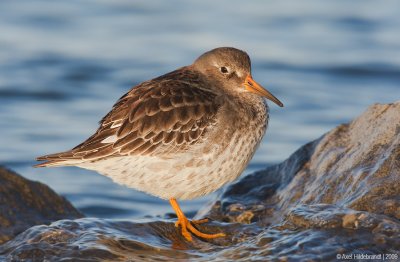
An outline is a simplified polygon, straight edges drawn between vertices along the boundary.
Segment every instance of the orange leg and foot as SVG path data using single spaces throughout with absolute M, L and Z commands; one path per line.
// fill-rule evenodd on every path
M 197 236 L 202 238 L 209 239 L 221 237 L 224 237 L 225 235 L 224 233 L 210 234 L 206 234 L 199 231 L 191 224 L 200 224 L 208 222 L 208 219 L 205 219 L 189 221 L 180 208 L 176 200 L 177 199 L 171 198 L 170 203 L 172 207 L 176 213 L 178 220 L 175 224 L 176 228 L 177 227 L 181 226 L 182 234 L 188 241 L 192 241 L 192 238 L 191 233 Z

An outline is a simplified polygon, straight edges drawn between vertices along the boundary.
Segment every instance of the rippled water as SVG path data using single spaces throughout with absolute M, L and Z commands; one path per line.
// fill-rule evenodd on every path
M 32 169 L 35 156 L 69 149 L 88 137 L 97 128 L 97 122 L 111 107 L 115 101 L 133 85 L 190 63 L 203 52 L 218 46 L 234 46 L 245 50 L 252 56 L 254 77 L 285 103 L 283 110 L 271 104 L 271 121 L 266 137 L 246 172 L 250 172 L 272 163 L 280 162 L 301 145 L 319 136 L 340 123 L 348 121 L 362 112 L 369 104 L 390 102 L 400 99 L 400 15 L 400 2 L 396 1 L 324 1 L 251 1 L 201 1 L 194 3 L 179 1 L 75 1 L 0 1 L 0 163 L 15 170 L 29 178 L 44 182 L 66 197 L 87 216 L 111 218 L 141 218 L 147 216 L 162 216 L 171 210 L 167 202 L 112 183 L 109 179 L 95 173 L 75 168 Z M 212 196 L 184 203 L 184 210 L 192 214 Z

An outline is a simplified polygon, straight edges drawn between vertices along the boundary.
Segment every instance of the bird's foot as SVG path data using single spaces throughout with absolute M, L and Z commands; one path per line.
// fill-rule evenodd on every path
M 198 220 L 189 221 L 186 217 L 178 217 L 178 221 L 175 224 L 176 228 L 180 226 L 182 231 L 181 232 L 185 239 L 192 242 L 192 238 L 191 233 L 199 237 L 206 239 L 210 239 L 227 236 L 223 233 L 209 234 L 203 233 L 197 230 L 192 224 L 200 224 L 208 222 L 208 219 L 204 219 Z
M 177 222 L 175 224 L 176 227 L 181 227 L 181 231 L 186 240 L 191 241 L 192 241 L 192 237 L 191 233 L 199 237 L 206 239 L 210 239 L 215 238 L 227 236 L 224 233 L 210 234 L 203 233 L 197 230 L 192 224 L 200 224 L 205 223 L 209 221 L 207 218 L 198 220 L 189 221 L 180 208 L 176 199 L 172 198 L 171 197 L 170 202 L 170 203 L 172 207 L 176 213 L 178 218 Z

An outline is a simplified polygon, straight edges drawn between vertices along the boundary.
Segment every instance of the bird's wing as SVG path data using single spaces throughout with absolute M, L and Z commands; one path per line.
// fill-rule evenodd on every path
M 132 89 L 125 95 L 119 99 L 110 112 L 101 120 L 100 125 L 96 133 L 79 145 L 69 151 L 37 158 L 37 160 L 58 161 L 74 160 L 94 161 L 111 156 L 136 155 L 148 155 L 181 151 L 189 145 L 195 144 L 202 140 L 206 132 L 215 125 L 217 111 L 221 105 L 215 93 L 201 88 L 201 82 L 198 77 L 188 80 L 188 74 L 181 80 L 179 76 L 171 73 L 162 77 L 143 83 Z M 46 166 L 45 162 L 37 166 Z

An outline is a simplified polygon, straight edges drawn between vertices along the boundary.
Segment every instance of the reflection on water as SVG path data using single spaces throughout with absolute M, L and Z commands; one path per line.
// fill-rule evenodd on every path
M 0 133 L 0 163 L 12 168 L 29 178 L 44 182 L 66 197 L 88 216 L 115 218 L 135 218 L 147 216 L 162 216 L 171 210 L 166 202 L 112 183 L 109 179 L 88 171 L 75 168 L 33 169 L 34 157 L 71 148 L 90 135 L 97 128 L 97 122 L 111 107 L 116 100 L 133 85 L 190 63 L 203 52 L 214 47 L 229 45 L 247 50 L 253 60 L 253 77 L 285 103 L 283 110 L 272 104 L 270 125 L 265 138 L 246 173 L 283 160 L 299 146 L 319 136 L 340 123 L 349 121 L 371 104 L 377 102 L 385 103 L 398 99 L 400 78 L 400 38 L 398 33 L 400 4 L 396 1 L 386 1 L 384 5 L 376 1 L 350 2 L 289 1 L 269 2 L 253 1 L 243 6 L 242 1 L 203 1 L 195 3 L 176 1 L 122 1 L 68 1 L 62 2 L 34 1 L 0 1 Z M 184 203 L 183 208 L 193 214 L 209 197 Z

